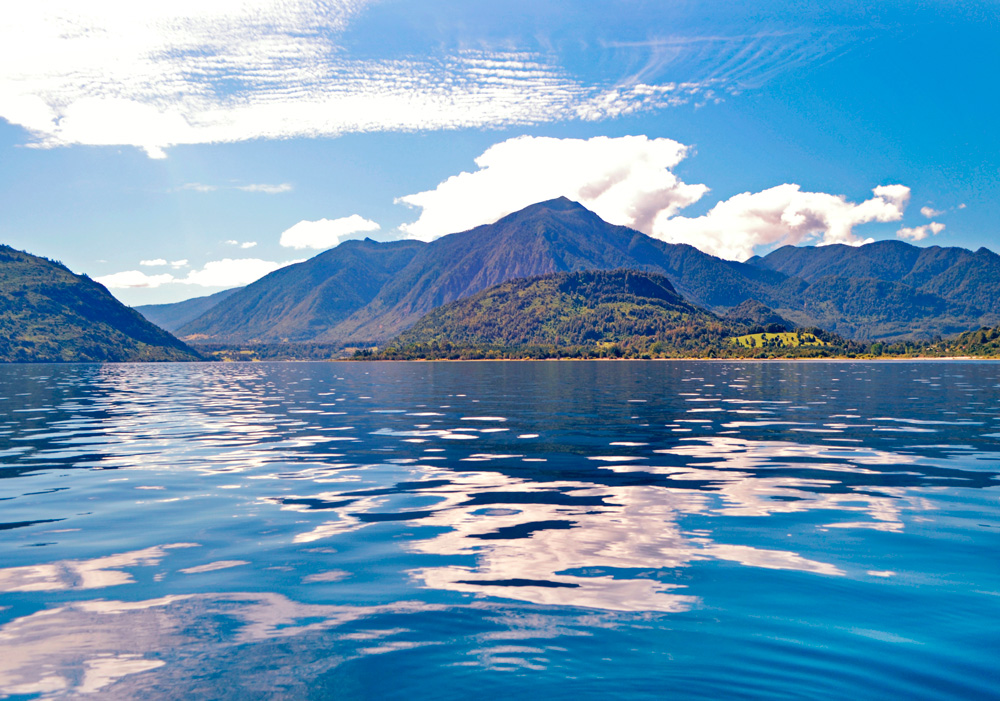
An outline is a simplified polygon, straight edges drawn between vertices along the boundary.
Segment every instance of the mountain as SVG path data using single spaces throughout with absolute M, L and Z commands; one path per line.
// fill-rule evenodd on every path
M 381 343 L 395 336 L 434 308 L 511 279 L 562 271 L 631 268 L 668 274 L 678 290 L 697 304 L 713 307 L 730 306 L 753 296 L 770 304 L 787 299 L 789 293 L 781 287 L 787 277 L 774 272 L 715 258 L 691 246 L 667 244 L 625 227 L 611 225 L 578 203 L 562 198 L 527 207 L 496 222 L 427 243 L 415 241 L 349 241 L 310 260 L 281 269 L 253 283 L 178 329 L 179 336 L 196 343 L 244 343 L 305 342 L 337 345 Z
M 667 244 L 626 227 L 611 225 L 579 204 L 564 197 L 530 206 L 492 223 L 465 232 L 444 236 L 430 243 L 363 308 L 316 340 L 331 342 L 345 339 L 358 344 L 383 341 L 398 334 L 436 307 L 470 295 L 507 280 L 559 272 L 628 268 L 666 274 L 680 292 L 696 304 L 711 307 L 735 305 L 747 298 L 785 299 L 784 290 L 777 291 L 786 276 L 713 257 L 691 246 Z
M 1000 257 L 984 247 L 975 252 L 960 248 L 919 247 L 900 241 L 881 241 L 861 246 L 783 247 L 763 257 L 754 257 L 746 262 L 750 266 L 782 274 L 805 283 L 791 304 L 777 306 L 775 310 L 796 322 L 814 324 L 856 339 L 928 338 L 935 335 L 948 335 L 1000 320 Z
M 725 345 L 730 337 L 746 331 L 684 301 L 664 275 L 634 270 L 563 272 L 510 280 L 476 294 L 438 307 L 401 335 L 384 353 L 384 357 L 472 357 L 505 356 L 605 354 L 610 356 L 696 352 Z
M 180 341 L 115 299 L 104 287 L 85 276 L 75 275 L 62 264 L 0 245 L 0 362 L 93 362 L 195 360 L 199 357 Z
M 299 342 L 317 341 L 330 329 L 370 302 L 386 283 L 394 279 L 427 244 L 412 240 L 381 243 L 367 239 L 347 241 L 304 262 L 282 268 L 239 290 L 198 317 L 178 328 L 178 334 L 190 342 L 216 342 L 237 343 L 282 341 Z
M 532 205 L 490 224 L 425 243 L 414 241 L 349 241 L 306 262 L 284 268 L 235 293 L 177 331 L 190 342 L 249 344 L 293 342 L 338 345 L 380 345 L 407 329 L 433 309 L 512 279 L 562 272 L 627 268 L 666 275 L 677 292 L 693 304 L 721 314 L 752 300 L 793 326 L 823 328 L 857 340 L 927 339 L 1000 323 L 1000 257 L 984 248 L 976 252 L 955 248 L 921 248 L 899 241 L 884 241 L 863 246 L 785 247 L 743 263 L 719 259 L 688 245 L 664 243 L 626 227 L 611 225 L 578 203 L 560 198 Z
M 241 288 L 233 288 L 210 295 L 198 297 L 175 303 L 144 305 L 132 307 L 154 324 L 170 332 L 175 332 L 184 325 L 202 315 L 222 301 L 237 292 Z

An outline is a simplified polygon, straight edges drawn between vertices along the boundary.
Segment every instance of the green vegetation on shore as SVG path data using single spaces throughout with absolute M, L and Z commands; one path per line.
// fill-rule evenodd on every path
M 798 332 L 756 333 L 748 334 L 732 338 L 730 342 L 737 346 L 748 348 L 789 348 L 803 346 L 825 346 L 829 343 L 822 340 L 812 333 L 797 331 Z

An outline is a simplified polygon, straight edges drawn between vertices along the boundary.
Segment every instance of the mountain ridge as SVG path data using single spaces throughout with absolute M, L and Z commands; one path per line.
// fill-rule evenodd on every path
M 590 210 L 564 197 L 530 205 L 495 222 L 431 241 L 346 242 L 307 261 L 272 272 L 178 330 L 189 341 L 237 343 L 309 342 L 343 347 L 384 344 L 439 306 L 511 279 L 558 272 L 628 268 L 667 275 L 676 290 L 690 302 L 720 314 L 749 301 L 760 303 L 782 318 L 801 327 L 821 327 L 852 338 L 874 340 L 929 338 L 1000 323 L 1000 257 L 987 249 L 920 248 L 901 241 L 880 241 L 865 246 L 785 247 L 742 263 L 715 258 L 688 244 L 669 244 L 628 228 L 607 223 Z M 386 262 L 392 246 L 406 247 L 406 254 Z
M 0 362 L 99 362 L 199 360 L 199 356 L 182 342 L 112 296 L 104 286 L 83 275 L 77 275 L 60 263 L 0 244 Z

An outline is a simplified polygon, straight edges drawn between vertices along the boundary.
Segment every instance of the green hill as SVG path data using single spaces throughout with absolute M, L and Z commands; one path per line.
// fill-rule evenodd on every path
M 666 276 L 634 270 L 561 273 L 508 281 L 467 298 L 437 308 L 404 333 L 381 354 L 385 358 L 438 357 L 622 357 L 699 355 L 714 347 L 722 348 L 730 337 L 746 331 L 692 305 L 678 295 Z
M 946 350 L 948 355 L 966 355 L 988 357 L 995 357 L 1000 356 L 1000 326 L 992 328 L 986 327 L 960 334 L 958 338 L 939 344 Z
M 101 285 L 84 276 L 76 275 L 61 264 L 0 245 L 0 362 L 60 362 L 197 360 L 198 356 L 180 341 L 119 302 Z

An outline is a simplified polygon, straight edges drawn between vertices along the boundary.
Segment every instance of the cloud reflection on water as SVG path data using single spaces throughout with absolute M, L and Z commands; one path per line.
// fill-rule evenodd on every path
M 937 405 L 920 417 L 899 419 L 864 407 L 861 395 L 842 402 L 799 381 L 787 383 L 788 400 L 747 399 L 757 385 L 738 367 L 726 388 L 691 375 L 683 397 L 665 393 L 638 400 L 641 384 L 608 395 L 598 381 L 567 388 L 552 364 L 532 370 L 531 382 L 549 380 L 528 403 L 519 391 L 492 395 L 498 379 L 485 374 L 478 393 L 446 395 L 434 381 L 435 366 L 379 366 L 380 378 L 363 377 L 361 364 L 347 383 L 336 366 L 141 368 L 118 366 L 64 371 L 93 373 L 85 392 L 70 397 L 44 379 L 43 411 L 10 415 L 1 486 L 10 490 L 7 543 L 20 565 L 0 569 L 0 594 L 30 597 L 33 613 L 7 611 L 0 632 L 0 688 L 25 693 L 131 695 L 185 681 L 199 669 L 235 659 L 260 691 L 288 693 L 331 667 L 366 656 L 397 653 L 441 642 L 421 615 L 493 616 L 497 626 L 450 664 L 522 671 L 544 669 L 549 650 L 537 640 L 570 636 L 637 616 L 675 614 L 720 606 L 720 590 L 706 583 L 769 572 L 795 577 L 885 582 L 905 572 L 905 558 L 888 569 L 849 550 L 870 537 L 893 539 L 941 507 L 942 490 L 959 486 L 996 487 L 996 454 L 979 421 L 934 418 Z M 138 546 L 128 552 L 47 559 L 45 549 L 17 550 L 26 543 L 100 552 L 102 537 L 117 543 L 118 514 L 141 520 L 147 532 L 130 535 Z M 936 429 L 934 445 L 913 446 L 914 436 L 880 430 L 901 425 Z M 338 604 L 370 583 L 386 589 L 378 605 Z M 198 551 L 172 553 L 191 544 L 151 545 L 166 535 L 205 543 Z M 279 678 L 266 680 L 258 670 L 281 658 Z M 79 600 L 112 587 L 120 601 Z M 696 365 L 648 365 L 690 376 Z M 560 627 L 560 615 L 588 620 L 578 628 Z M 246 593 L 245 578 L 258 577 L 264 592 Z M 43 531 L 47 517 L 71 528 Z M 238 591 L 204 592 L 221 582 Z M 606 365 L 598 373 L 645 366 Z M 154 578 L 130 570 L 156 566 Z M 336 400 L 343 413 L 321 410 Z M 37 533 L 46 543 L 23 541 Z

